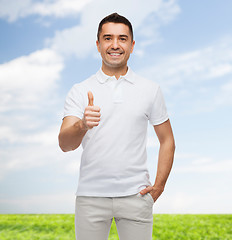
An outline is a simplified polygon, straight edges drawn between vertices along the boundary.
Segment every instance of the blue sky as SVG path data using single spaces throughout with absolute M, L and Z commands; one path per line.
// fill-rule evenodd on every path
M 95 45 L 98 22 L 107 15 L 114 12 L 124 15 L 133 23 L 136 44 L 134 52 L 131 56 L 129 64 L 134 71 L 160 84 L 164 94 L 176 141 L 176 152 L 174 166 L 163 194 L 154 206 L 154 213 L 232 213 L 232 196 L 231 192 L 232 172 L 231 142 L 232 128 L 232 39 L 231 16 L 232 2 L 228 0 L 218 1 L 191 1 L 161 0 L 137 1 L 50 0 L 37 1 L 29 0 L 16 1 L 10 0 L 0 0 L 0 100 L 0 213 L 73 213 L 76 187 L 77 187 L 81 148 L 74 152 L 64 153 L 59 149 L 57 137 L 62 119 L 64 100 L 72 85 L 83 80 L 96 72 L 101 67 L 101 60 Z M 148 166 L 152 183 L 155 177 L 158 149 L 158 141 L 151 125 L 149 126 L 147 147 L 148 155 Z

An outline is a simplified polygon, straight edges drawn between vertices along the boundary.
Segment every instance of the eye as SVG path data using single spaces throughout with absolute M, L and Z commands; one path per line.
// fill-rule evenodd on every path
M 121 37 L 120 40 L 124 42 L 127 40 L 125 37 Z
M 105 39 L 106 41 L 110 41 L 112 39 L 110 37 L 106 37 Z

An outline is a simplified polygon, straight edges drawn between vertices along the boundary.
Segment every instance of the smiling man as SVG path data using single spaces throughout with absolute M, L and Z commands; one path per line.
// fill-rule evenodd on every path
M 107 240 L 113 218 L 115 219 L 120 240 L 152 240 L 153 216 L 152 211 L 153 205 L 163 191 L 172 166 L 175 147 L 173 134 L 160 88 L 154 81 L 148 80 L 136 74 L 128 67 L 127 62 L 134 48 L 133 31 L 131 23 L 124 17 L 114 13 L 104 18 L 99 25 L 96 44 L 102 59 L 102 67 L 96 74 L 80 83 L 74 85 L 67 96 L 64 109 L 64 116 L 59 135 L 59 145 L 64 152 L 74 150 L 82 144 L 83 150 L 81 161 L 78 187 L 76 195 L 75 227 L 77 240 Z M 146 153 L 147 127 L 148 122 L 153 125 L 160 143 L 157 172 L 155 182 L 151 184 L 146 163 L 147 158 Z
M 127 25 L 118 23 L 109 22 L 101 26 L 101 30 L 98 34 L 97 46 L 102 58 L 102 71 L 106 74 L 110 76 L 114 76 L 118 79 L 121 75 L 125 75 L 127 72 L 127 62 L 133 50 L 135 42 L 133 39 L 132 32 Z

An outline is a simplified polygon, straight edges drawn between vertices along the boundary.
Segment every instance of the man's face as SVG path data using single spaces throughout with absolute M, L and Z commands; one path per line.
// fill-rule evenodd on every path
M 130 34 L 129 28 L 127 25 L 120 23 L 114 23 L 108 22 L 110 23 L 106 23 L 102 26 L 102 30 L 99 37 L 99 41 L 96 41 L 97 47 L 102 57 L 103 65 L 108 68 L 121 68 L 127 66 L 127 62 L 131 53 L 133 52 L 133 48 L 135 43 L 132 39 L 131 35 Z

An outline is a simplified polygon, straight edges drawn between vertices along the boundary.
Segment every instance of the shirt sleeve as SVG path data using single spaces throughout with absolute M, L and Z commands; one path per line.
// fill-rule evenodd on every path
M 155 98 L 151 108 L 150 116 L 149 117 L 149 121 L 151 125 L 158 125 L 164 122 L 169 119 L 167 112 L 167 111 L 163 95 L 160 88 L 159 86 L 156 92 Z
M 63 118 L 67 116 L 75 116 L 81 119 L 83 118 L 84 110 L 84 101 L 81 93 L 77 85 L 74 85 L 69 92 L 66 98 L 64 106 L 64 113 Z

